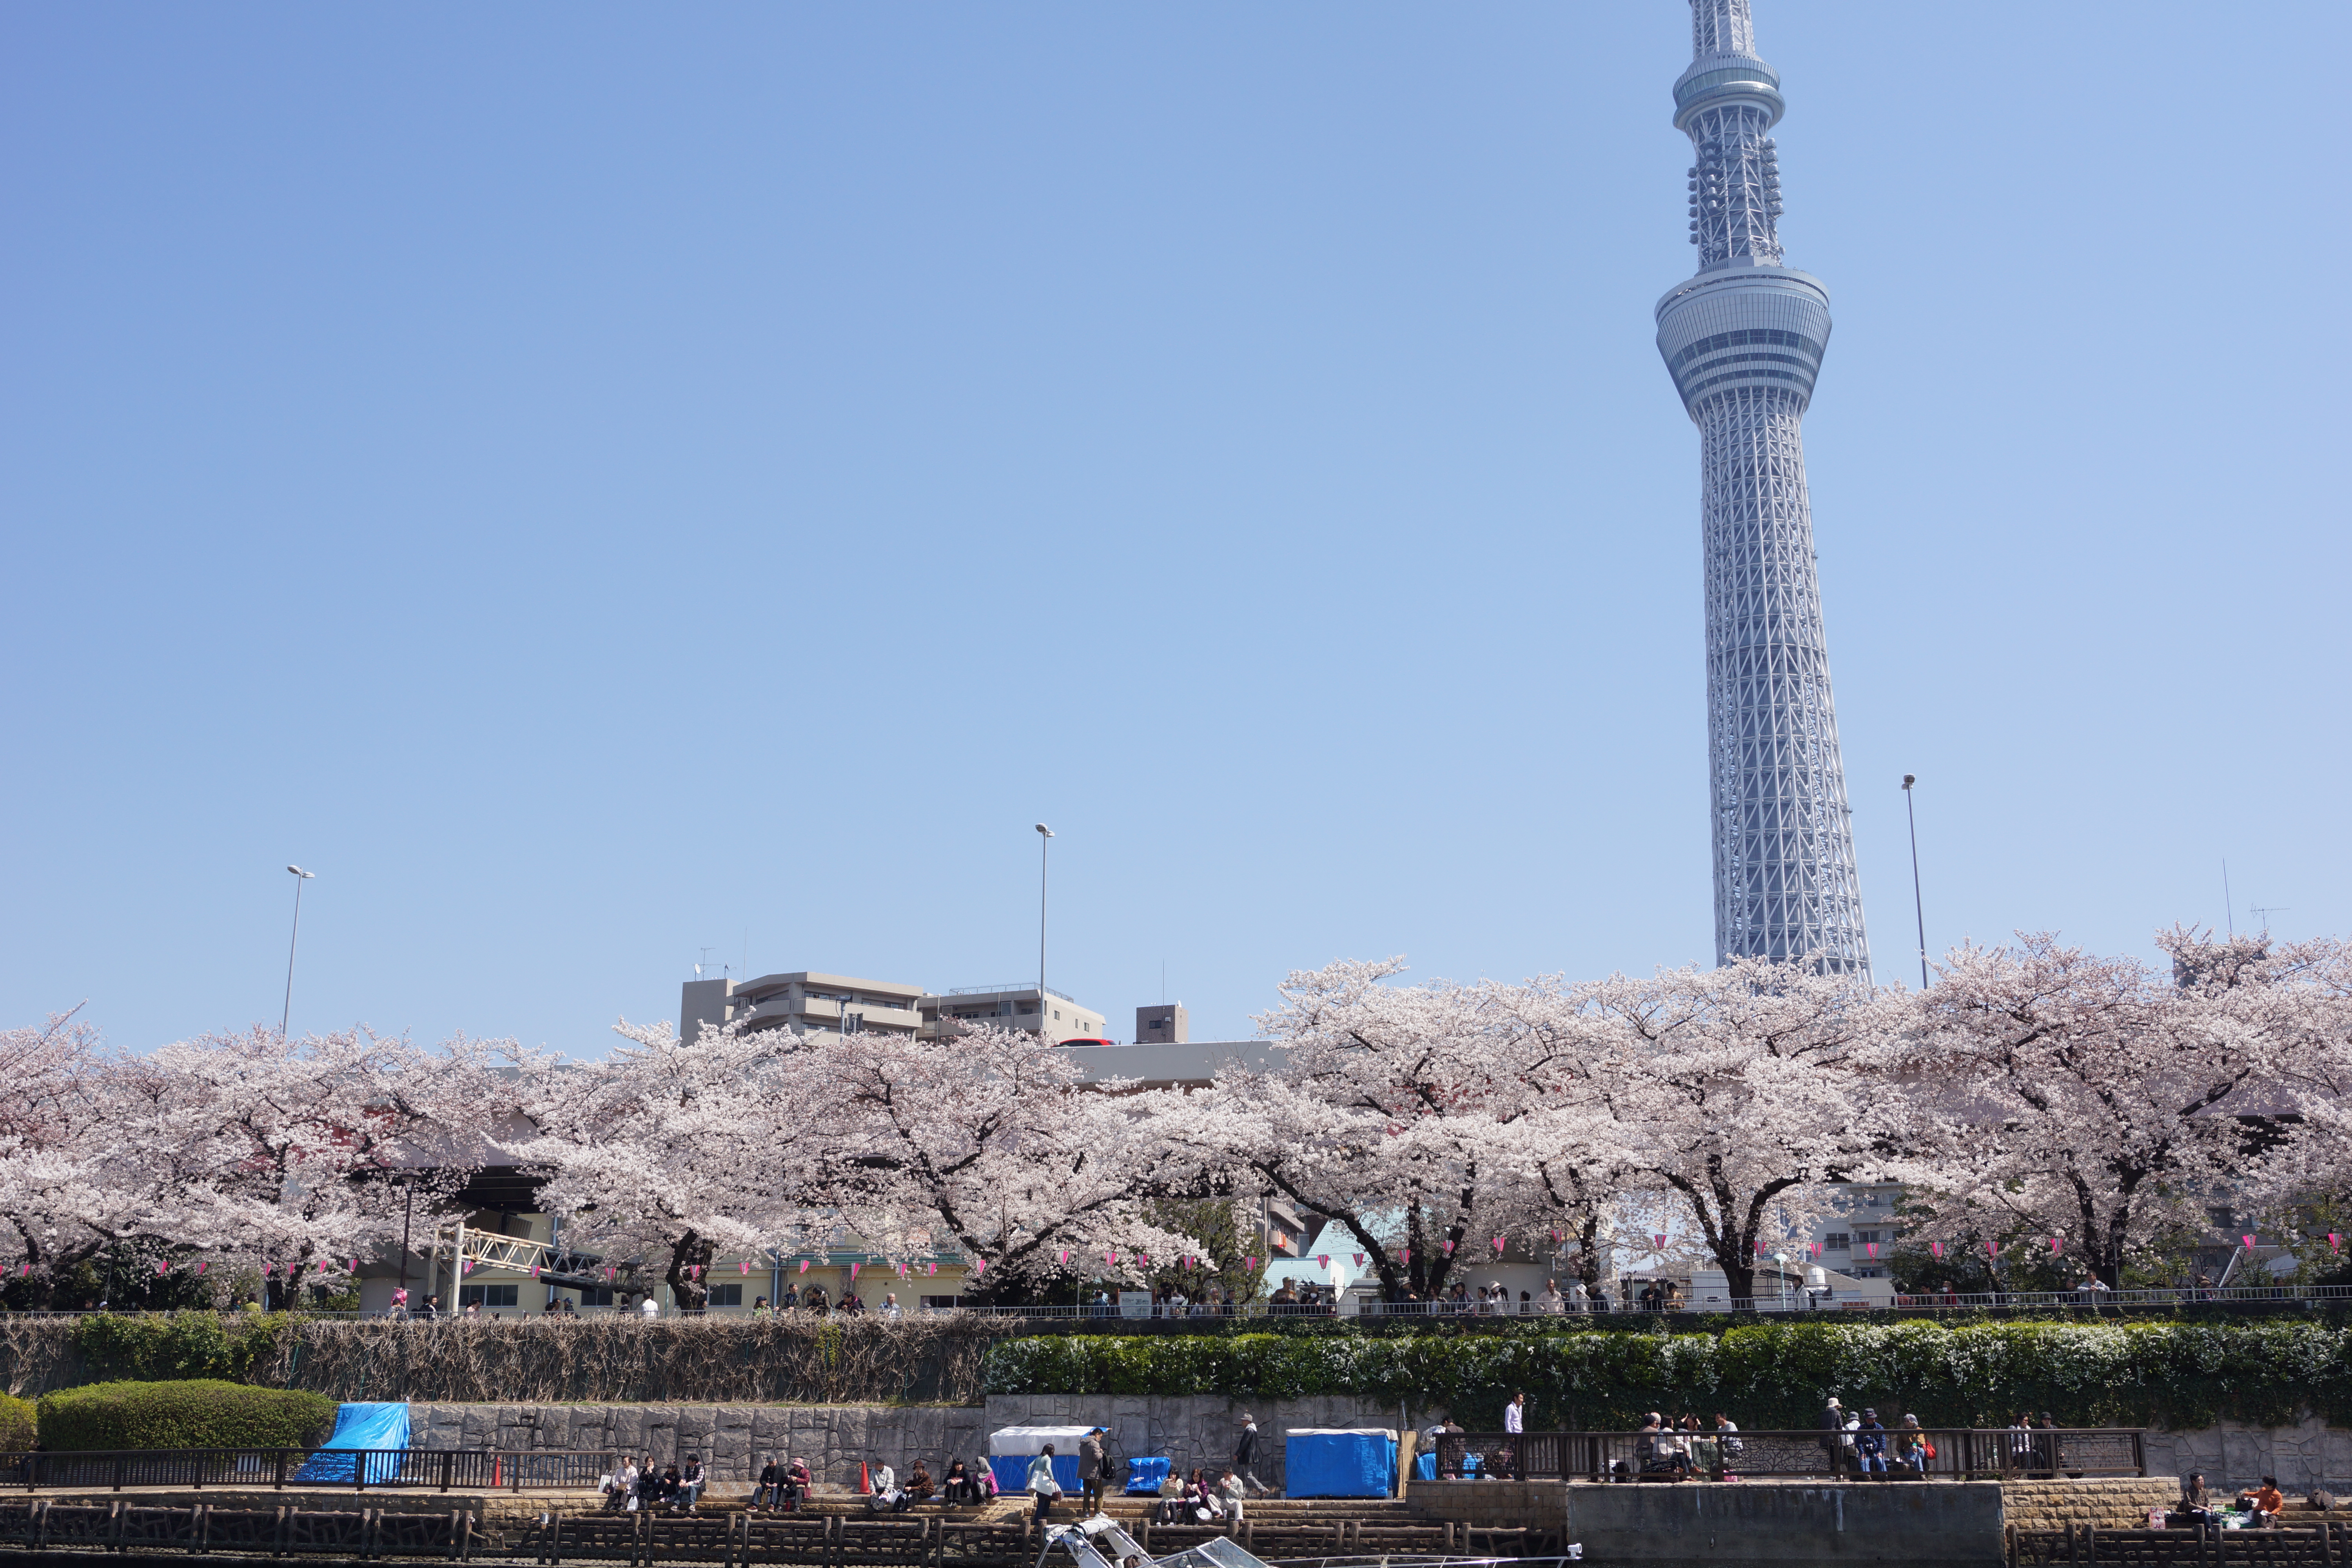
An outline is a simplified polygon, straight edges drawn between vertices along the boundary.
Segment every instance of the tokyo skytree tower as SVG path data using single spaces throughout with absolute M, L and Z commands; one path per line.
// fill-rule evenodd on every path
M 1823 972 L 1868 974 L 1869 962 L 1829 673 L 1800 426 L 1831 331 L 1827 290 L 1818 279 L 1784 267 L 1774 220 L 1782 209 L 1775 146 L 1768 132 L 1784 112 L 1777 74 L 1757 57 L 1748 0 L 1692 0 L 1694 61 L 1675 84 L 1675 125 L 1691 137 L 1690 238 L 1697 248 L 1697 273 L 1657 303 L 1657 344 L 1700 437 L 1716 938 L 1719 963 L 1744 956 L 1807 961 Z

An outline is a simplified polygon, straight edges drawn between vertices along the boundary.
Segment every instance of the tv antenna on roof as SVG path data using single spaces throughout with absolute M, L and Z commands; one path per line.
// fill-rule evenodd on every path
M 2281 906 L 2250 906 L 2250 912 L 2261 921 L 2261 931 L 2267 935 L 2269 929 L 2268 915 L 2277 912 L 2287 912 L 2290 907 Z

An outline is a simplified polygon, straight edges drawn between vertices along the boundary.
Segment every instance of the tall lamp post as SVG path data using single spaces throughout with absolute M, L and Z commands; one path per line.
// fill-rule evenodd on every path
M 303 882 L 313 879 L 314 874 L 290 864 L 285 868 L 297 878 L 292 931 L 289 940 L 289 952 L 284 1005 L 281 1016 L 281 1039 L 285 1038 L 290 1018 L 290 995 L 296 949 L 299 940 L 299 906 Z
M 1923 991 L 1930 987 L 1924 934 L 1924 910 L 1921 899 L 1913 790 L 1916 776 L 1906 773 L 1903 777 L 1903 789 L 1906 795 L 1906 816 L 1909 826 L 1911 854 L 1915 885 L 1915 915 L 1917 921 L 1918 943 Z
M 1039 1001 L 1040 1037 L 1050 1039 L 1046 1033 L 1047 1007 L 1045 985 L 1047 897 L 1047 854 L 1053 832 L 1045 824 L 1036 823 L 1034 828 L 1041 837 Z

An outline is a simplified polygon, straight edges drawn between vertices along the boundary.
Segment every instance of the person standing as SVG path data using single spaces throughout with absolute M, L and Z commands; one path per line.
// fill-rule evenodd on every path
M 1843 1436 L 1844 1417 L 1839 1399 L 1833 1394 L 1827 1398 L 1819 1425 L 1824 1435 L 1822 1440 L 1827 1467 L 1832 1478 L 1844 1472 L 1842 1458 L 1845 1440 Z
M 1082 1488 L 1082 1508 L 1088 1517 L 1099 1511 L 1108 1464 L 1104 1443 L 1105 1427 L 1095 1426 L 1082 1438 L 1079 1451 L 1078 1468 Z
M 1253 1467 L 1258 1435 L 1254 1416 L 1245 1412 L 1242 1416 L 1242 1428 L 1233 1458 L 1233 1468 L 1243 1482 L 1261 1494 L 1269 1494 L 1274 1490 L 1255 1475 Z
M 1054 1446 L 1048 1442 L 1034 1459 L 1027 1472 L 1026 1486 L 1035 1500 L 1035 1517 L 1041 1521 L 1049 1520 L 1054 1500 L 1062 1495 L 1062 1489 L 1053 1471 Z
M 1504 1411 L 1504 1426 L 1509 1440 L 1507 1447 L 1508 1459 L 1506 1476 L 1511 1479 L 1525 1479 L 1524 1438 L 1524 1410 L 1526 1395 L 1522 1390 L 1513 1394 Z
M 652 1321 L 659 1316 L 660 1307 L 654 1295 L 649 1290 L 641 1300 L 639 1309 L 642 1318 L 646 1321 Z

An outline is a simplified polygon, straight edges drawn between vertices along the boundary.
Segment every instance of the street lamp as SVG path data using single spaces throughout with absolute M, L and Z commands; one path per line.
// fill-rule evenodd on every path
M 1785 1251 L 1777 1251 L 1771 1255 L 1776 1268 L 1780 1310 L 1785 1312 L 1787 1309 L 1787 1276 L 1785 1271 L 1789 1258 Z
M 1050 840 L 1055 835 L 1048 826 L 1041 822 L 1034 825 L 1034 829 L 1041 837 L 1039 1003 L 1040 1037 L 1050 1041 L 1051 1037 L 1046 1033 L 1047 1013 L 1045 984 L 1047 894 L 1047 853 Z
M 281 1015 L 281 1040 L 285 1038 L 290 1016 L 290 994 L 296 948 L 299 942 L 299 906 L 303 882 L 313 879 L 314 874 L 290 864 L 285 868 L 297 879 L 293 919 L 292 933 L 289 939 L 289 952 L 284 1006 Z
M 1930 987 L 1924 934 L 1924 911 L 1920 893 L 1920 881 L 1916 847 L 1916 820 L 1912 792 L 1916 776 L 1906 773 L 1903 777 L 1903 789 L 1906 795 L 1906 817 L 1909 824 L 1911 853 L 1915 884 L 1915 913 L 1916 917 L 1923 991 Z

